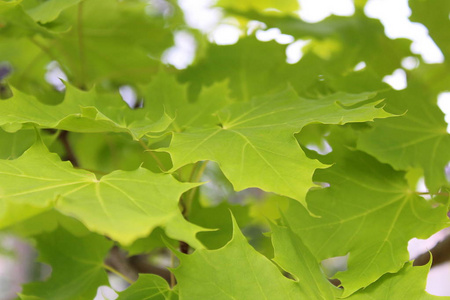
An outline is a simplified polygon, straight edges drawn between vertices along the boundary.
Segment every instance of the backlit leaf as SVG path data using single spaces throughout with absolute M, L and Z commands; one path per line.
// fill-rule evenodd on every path
M 171 154 L 175 169 L 187 164 L 202 160 L 212 160 L 217 162 L 236 190 L 240 190 L 251 187 L 257 187 L 270 192 L 275 192 L 296 199 L 304 204 L 304 196 L 311 185 L 311 175 L 321 164 L 306 157 L 293 135 L 306 125 L 317 122 L 331 124 L 343 124 L 349 122 L 367 121 L 390 116 L 381 109 L 375 108 L 373 104 L 365 104 L 353 109 L 348 107 L 371 98 L 374 94 L 362 94 L 358 95 L 340 94 L 333 95 L 319 100 L 309 100 L 298 97 L 292 90 L 288 89 L 280 93 L 263 98 L 255 99 L 251 103 L 231 105 L 219 113 L 217 119 L 217 125 L 202 129 L 190 129 L 183 132 L 174 134 L 170 145 L 167 149 L 163 149 Z
M 68 215 L 76 217 L 90 229 L 109 236 L 113 239 L 128 245 L 138 238 L 148 235 L 156 226 L 163 226 L 170 237 L 184 240 L 195 247 L 201 247 L 200 243 L 196 240 L 195 235 L 202 228 L 185 221 L 178 207 L 178 202 L 182 193 L 199 184 L 179 183 L 171 175 L 155 174 L 143 168 L 128 172 L 124 171 L 116 171 L 97 179 L 94 174 L 86 171 L 73 169 L 70 163 L 61 161 L 57 155 L 49 153 L 43 144 L 39 141 L 19 158 L 11 161 L 0 161 L 0 183 L 2 213 L 0 223 L 4 227 L 46 211 L 52 207 Z
M 316 171 L 313 181 L 329 183 L 330 187 L 310 191 L 307 197 L 308 210 L 320 217 L 313 217 L 301 206 L 293 202 L 286 212 L 288 223 L 292 230 L 299 235 L 319 260 L 349 254 L 348 263 L 348 270 L 334 275 L 341 281 L 344 288 L 344 295 L 347 296 L 359 289 L 367 286 L 387 272 L 393 273 L 399 271 L 408 259 L 407 243 L 412 237 L 425 238 L 449 224 L 445 207 L 436 207 L 412 191 L 404 178 L 404 173 L 395 171 L 388 165 L 381 164 L 366 154 L 359 152 L 349 152 L 345 157 L 330 168 Z
M 134 110 L 130 109 L 126 103 L 116 94 L 100 94 L 93 90 L 86 92 L 68 85 L 64 101 L 60 104 L 51 106 L 43 104 L 33 97 L 25 94 L 17 90 L 14 90 L 14 96 L 10 99 L 0 102 L 0 126 L 14 125 L 19 124 L 32 123 L 44 128 L 53 128 L 79 132 L 125 132 L 131 135 L 134 139 L 138 139 L 150 132 L 160 132 L 167 128 L 172 120 L 164 113 L 155 119 L 149 118 L 150 107 Z

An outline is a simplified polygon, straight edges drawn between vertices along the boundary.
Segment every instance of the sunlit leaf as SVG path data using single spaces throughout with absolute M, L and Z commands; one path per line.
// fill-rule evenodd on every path
M 161 132 L 170 124 L 171 119 L 164 113 L 154 120 L 149 117 L 150 107 L 134 110 L 130 109 L 127 104 L 123 101 L 118 94 L 101 94 L 93 90 L 86 92 L 68 85 L 64 101 L 60 104 L 51 106 L 43 104 L 38 101 L 33 97 L 14 89 L 14 97 L 0 102 L 0 126 L 4 126 L 19 125 L 27 123 L 32 123 L 44 128 L 53 128 L 79 132 L 125 132 L 130 134 L 134 139 L 138 139 L 150 132 Z
M 146 169 L 142 168 L 130 172 L 122 171 L 116 171 L 97 179 L 94 174 L 86 171 L 73 169 L 69 162 L 61 162 L 57 155 L 49 153 L 43 144 L 39 142 L 17 159 L 10 161 L 0 161 L 0 182 L 2 214 L 0 224 L 4 227 L 46 211 L 52 207 L 83 222 L 89 229 L 106 235 L 124 244 L 129 244 L 138 238 L 148 235 L 156 226 L 163 226 L 170 237 L 183 239 L 195 247 L 201 247 L 200 243 L 196 240 L 195 235 L 202 228 L 185 221 L 178 207 L 178 203 L 181 193 L 199 184 L 179 183 L 171 175 L 155 174 Z
M 400 270 L 409 257 L 407 249 L 408 242 L 412 237 L 425 238 L 449 224 L 445 207 L 435 207 L 410 189 L 403 172 L 396 172 L 388 165 L 382 164 L 366 154 L 359 152 L 349 152 L 345 157 L 330 168 L 316 171 L 313 181 L 329 183 L 330 187 L 310 191 L 307 197 L 308 210 L 320 217 L 313 217 L 301 206 L 293 202 L 286 212 L 288 223 L 292 230 L 299 235 L 319 260 L 349 254 L 348 270 L 334 275 L 341 280 L 344 290 L 344 295 L 347 296 L 359 289 L 367 286 L 387 272 L 393 273 Z
M 283 92 L 244 104 L 239 103 L 228 107 L 218 114 L 217 125 L 202 129 L 192 129 L 179 133 L 174 134 L 169 148 L 163 149 L 171 154 L 175 169 L 187 164 L 202 160 L 212 160 L 218 162 L 221 168 L 236 190 L 240 190 L 251 187 L 257 187 L 270 192 L 275 192 L 296 199 L 304 204 L 304 196 L 311 185 L 311 177 L 314 170 L 322 165 L 316 161 L 310 160 L 302 151 L 293 135 L 306 125 L 317 122 L 331 124 L 343 124 L 349 122 L 366 121 L 389 116 L 381 109 L 375 108 L 373 104 L 365 104 L 354 109 L 347 107 L 371 98 L 374 94 L 362 94 L 358 95 L 340 94 L 333 95 L 319 100 L 308 100 L 299 97 L 289 88 Z

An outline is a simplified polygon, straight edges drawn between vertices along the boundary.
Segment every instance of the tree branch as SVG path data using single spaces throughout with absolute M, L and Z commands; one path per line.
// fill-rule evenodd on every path
M 105 259 L 105 264 L 111 267 L 133 281 L 137 280 L 140 273 L 154 274 L 159 276 L 163 278 L 170 283 L 170 272 L 165 268 L 155 266 L 150 263 L 148 255 L 139 255 L 128 257 L 125 251 L 116 246 L 111 249 L 109 256 Z
M 64 131 L 61 131 L 58 137 L 61 141 L 63 145 L 66 152 L 66 159 L 70 161 L 72 163 L 73 167 L 78 168 L 79 166 L 78 160 L 77 159 L 74 153 L 68 140 L 68 131 L 62 130 Z

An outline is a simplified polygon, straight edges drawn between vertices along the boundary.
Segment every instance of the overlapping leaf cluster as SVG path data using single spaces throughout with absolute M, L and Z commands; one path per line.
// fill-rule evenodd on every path
M 234 45 L 217 45 L 184 23 L 182 11 L 175 1 L 103 0 L 17 0 L 0 2 L 0 63 L 5 72 L 0 81 L 0 229 L 30 239 L 40 254 L 40 260 L 53 266 L 51 277 L 45 281 L 25 284 L 20 299 L 92 299 L 100 285 L 109 285 L 106 271 L 119 272 L 104 262 L 112 246 L 127 250 L 131 255 L 149 252 L 158 247 L 167 247 L 179 258 L 179 266 L 170 269 L 174 276 L 170 283 L 155 274 L 141 274 L 138 280 L 120 294 L 118 299 L 404 299 L 435 299 L 424 291 L 429 266 L 412 267 L 406 246 L 411 238 L 426 238 L 447 226 L 449 175 L 444 172 L 450 160 L 450 140 L 443 114 L 436 105 L 437 95 L 449 89 L 449 63 L 427 64 L 410 50 L 411 40 L 386 38 L 381 22 L 364 16 L 364 1 L 355 1 L 355 15 L 348 17 L 332 16 L 314 25 L 297 18 L 298 1 L 217 1 L 225 14 L 236 19 L 245 33 Z M 450 9 L 444 0 L 432 0 L 425 10 L 423 1 L 411 0 L 412 20 L 424 24 L 446 58 L 450 55 L 446 31 Z M 299 63 L 286 64 L 286 46 L 273 41 L 261 42 L 246 28 L 251 20 L 258 20 L 267 28 L 278 28 L 295 39 L 310 40 Z M 193 64 L 181 71 L 164 64 L 164 54 L 173 44 L 173 36 L 180 31 L 191 34 L 201 48 Z M 401 91 L 393 90 L 382 79 L 401 67 L 405 57 L 417 61 L 417 67 L 405 69 L 409 85 Z M 337 256 L 348 256 L 347 269 L 328 275 L 320 261 Z M 134 104 L 127 105 L 120 97 L 119 88 L 125 86 L 135 90 Z M 56 86 L 47 80 L 52 67 L 66 74 L 63 82 Z M 415 189 L 422 175 L 432 198 L 426 201 Z M 339 279 L 339 288 L 331 284 L 328 277 Z M 324 153 L 324 144 L 333 151 Z M 192 251 L 186 254 L 186 243 Z

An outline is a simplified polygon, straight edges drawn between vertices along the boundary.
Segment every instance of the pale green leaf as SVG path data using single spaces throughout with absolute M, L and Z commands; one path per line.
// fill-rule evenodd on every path
M 8 77 L 8 82 L 13 86 L 22 91 L 33 95 L 43 102 L 51 104 L 60 102 L 63 98 L 63 94 L 59 92 L 45 80 L 46 69 L 48 65 L 52 60 L 49 56 L 47 56 L 44 50 L 34 43 L 34 39 L 10 37 L 0 34 L 0 62 L 6 62 L 11 66 L 12 70 Z
M 290 13 L 299 10 L 299 2 L 296 0 L 244 0 L 240 1 L 226 0 L 220 0 L 217 5 L 228 9 L 247 10 L 256 10 L 264 12 L 273 12 L 273 9 L 277 10 L 283 13 Z
M 444 119 L 444 115 L 436 105 L 434 95 L 429 93 L 428 89 L 424 88 L 420 81 L 410 80 L 408 89 L 401 91 L 393 91 L 386 94 L 387 101 L 386 111 L 397 113 L 405 113 L 402 117 L 385 120 L 377 120 L 373 125 L 373 129 L 360 136 L 357 147 L 362 150 L 376 157 L 381 161 L 390 164 L 396 169 L 405 170 L 421 167 L 424 171 L 425 181 L 430 191 L 435 192 L 442 186 L 448 184 L 445 172 L 445 168 L 450 160 L 450 136 L 447 131 L 447 125 Z
M 155 174 L 146 169 L 142 168 L 130 172 L 122 171 L 116 171 L 104 176 L 99 180 L 91 173 L 86 171 L 73 169 L 70 163 L 61 161 L 57 155 L 49 153 L 43 144 L 39 142 L 14 161 L 0 161 L 0 183 L 2 213 L 0 217 L 2 227 L 8 226 L 43 212 L 54 206 L 58 210 L 70 216 L 76 217 L 91 230 L 107 235 L 125 245 L 131 244 L 134 240 L 147 235 L 156 227 L 163 226 L 169 237 L 185 241 L 194 247 L 201 247 L 195 236 L 202 228 L 188 222 L 183 217 L 178 207 L 178 202 L 182 193 L 199 184 L 179 183 L 171 175 Z
M 63 11 L 59 20 L 65 24 L 70 30 L 60 35 L 56 42 L 50 41 L 46 43 L 52 45 L 51 50 L 56 56 L 58 61 L 70 70 L 77 86 L 88 87 L 95 83 L 129 83 L 148 82 L 152 75 L 156 73 L 160 63 L 157 59 L 165 49 L 173 45 L 173 35 L 167 26 L 168 20 L 158 15 L 154 16 L 147 14 L 149 2 L 141 1 L 95 0 L 81 1 L 78 6 L 73 6 Z
M 249 245 L 237 226 L 237 222 L 233 221 L 234 232 L 232 240 L 222 248 L 217 250 L 210 250 L 200 249 L 189 255 L 178 254 L 181 264 L 178 268 L 173 271 L 177 279 L 179 289 L 180 299 L 200 299 L 231 300 L 265 299 L 269 300 L 303 299 L 298 283 L 283 276 L 276 266 L 268 259 L 256 251 Z
M 325 276 L 320 268 L 319 263 L 311 252 L 302 241 L 290 228 L 272 225 L 272 241 L 274 248 L 275 255 L 274 260 L 281 267 L 295 277 L 296 281 L 298 281 L 304 295 L 304 299 L 334 299 L 339 298 L 342 294 L 342 290 L 337 288 L 331 284 Z
M 300 238 L 293 233 L 289 228 L 272 225 L 272 235 L 275 254 L 274 261 L 296 279 L 288 279 L 272 262 L 252 248 L 240 231 L 233 217 L 233 236 L 230 242 L 222 248 L 215 250 L 198 250 L 191 255 L 179 255 L 181 266 L 174 270 L 179 285 L 180 299 L 207 299 L 211 297 L 215 299 L 268 299 L 295 299 L 328 300 L 337 299 L 343 291 L 335 287 L 329 282 L 320 269 L 319 264 Z
M 22 237 L 28 238 L 36 236 L 45 232 L 51 232 L 56 230 L 60 226 L 69 232 L 73 235 L 78 236 L 87 236 L 90 232 L 81 222 L 71 217 L 62 214 L 54 209 L 51 209 L 18 223 L 14 224 L 10 227 L 6 228 L 6 230 Z
M 40 3 L 32 8 L 27 10 L 27 13 L 37 22 L 43 23 L 47 23 L 55 20 L 60 14 L 64 10 L 74 5 L 78 4 L 81 0 L 49 0 Z
M 353 300 L 361 300 L 402 299 L 427 300 L 450 299 L 450 297 L 440 297 L 428 294 L 425 290 L 428 272 L 430 267 L 430 265 L 418 267 L 412 267 L 412 263 L 407 263 L 400 271 L 394 274 L 387 274 L 382 277 L 376 282 L 358 293 L 347 298 Z
M 181 84 L 177 81 L 175 76 L 170 76 L 167 72 L 160 71 L 150 84 L 142 88 L 146 104 L 154 108 L 150 113 L 153 118 L 160 116 L 165 112 L 174 119 L 170 127 L 171 130 L 178 131 L 182 131 L 189 127 L 202 127 L 214 125 L 217 119 L 214 116 L 215 113 L 230 102 L 227 97 L 229 91 L 226 82 L 213 84 L 211 87 L 203 87 L 198 98 L 194 103 L 188 101 L 187 88 L 186 84 Z
M 180 133 L 174 133 L 170 147 L 160 150 L 169 152 L 173 160 L 174 170 L 184 165 L 203 160 L 211 160 L 217 162 L 236 190 L 240 190 L 251 187 L 257 187 L 269 192 L 273 192 L 293 198 L 304 203 L 304 197 L 311 184 L 311 177 L 315 169 L 322 166 L 319 162 L 309 159 L 300 148 L 293 134 L 298 132 L 306 125 L 312 123 L 343 124 L 349 122 L 367 121 L 390 116 L 381 109 L 374 107 L 374 104 L 365 104 L 355 108 L 347 107 L 364 101 L 371 98 L 373 94 L 350 95 L 341 93 L 329 96 L 319 100 L 309 100 L 298 97 L 290 88 L 283 92 L 255 100 L 247 104 L 238 103 L 223 110 L 218 114 L 217 125 L 202 129 L 190 129 Z
M 22 36 L 26 36 L 30 37 L 36 34 L 40 34 L 47 37 L 51 37 L 51 34 L 44 28 L 35 23 L 33 19 L 28 15 L 24 11 L 21 5 L 20 6 L 21 0 L 15 0 L 11 1 L 0 1 L 0 34 L 7 36 L 13 36 L 17 38 Z
M 13 159 L 18 157 L 35 142 L 36 138 L 36 134 L 35 130 L 21 130 L 14 133 L 10 133 L 0 129 L 0 159 Z
M 261 95 L 272 91 L 280 86 L 285 86 L 287 81 L 293 74 L 287 67 L 286 62 L 285 45 L 281 45 L 273 41 L 263 43 L 257 40 L 253 35 L 239 40 L 237 44 L 223 46 L 214 44 L 209 47 L 207 54 L 195 64 L 184 71 L 180 76 L 181 81 L 189 83 L 189 94 L 191 98 L 196 98 L 203 86 L 209 86 L 216 82 L 219 82 L 228 79 L 231 92 L 231 96 L 239 100 L 249 101 L 254 95 Z
M 5 126 L 19 124 L 32 123 L 44 128 L 52 128 L 78 132 L 124 132 L 129 134 L 135 139 L 139 139 L 146 134 L 153 132 L 160 132 L 167 128 L 172 120 L 164 113 L 155 119 L 149 118 L 148 113 L 151 109 L 149 106 L 141 109 L 131 110 L 118 94 L 99 93 L 94 90 L 87 92 L 79 90 L 67 84 L 66 96 L 61 104 L 51 106 L 41 103 L 35 98 L 13 88 L 14 95 L 12 98 L 0 102 L 0 126 Z
M 450 25 L 449 15 L 450 11 L 450 3 L 445 0 L 432 0 L 428 1 L 416 0 L 412 0 L 408 2 L 412 12 L 410 19 L 413 22 L 419 22 L 423 24 L 427 27 L 430 36 L 440 48 L 446 58 L 450 53 L 450 34 L 448 30 L 443 30 L 443 28 L 448 28 Z
M 320 75 L 329 75 L 326 73 L 334 73 L 338 76 L 347 75 L 358 63 L 362 61 L 380 76 L 391 74 L 396 69 L 401 67 L 401 62 L 403 58 L 412 54 L 410 49 L 411 41 L 406 39 L 390 39 L 385 35 L 383 26 L 379 20 L 367 17 L 362 10 L 356 10 L 354 16 L 350 17 L 332 15 L 317 23 L 313 23 L 302 21 L 296 16 L 263 15 L 254 11 L 246 12 L 233 12 L 237 15 L 245 17 L 250 20 L 258 20 L 266 24 L 268 28 L 279 28 L 282 33 L 290 35 L 297 39 L 308 40 L 312 39 L 310 45 L 301 52 L 312 52 L 324 59 L 326 63 L 325 68 L 327 72 Z M 311 73 L 319 71 L 321 65 L 315 65 L 312 70 L 300 70 L 300 72 Z M 297 74 L 292 74 L 294 78 Z
M 73 169 L 70 163 L 61 161 L 58 155 L 49 153 L 42 142 L 38 142 L 21 156 L 15 160 L 0 160 L 0 204 L 2 208 L 0 211 L 0 226 L 3 227 L 16 223 L 49 209 L 59 197 L 83 186 L 97 181 L 94 174 L 89 173 L 85 171 Z
M 176 289 L 171 289 L 166 281 L 162 278 L 158 276 L 150 274 L 141 274 L 136 282 L 124 291 L 119 294 L 118 300 L 140 300 L 144 299 L 161 300 L 178 300 L 178 294 Z
M 159 166 L 155 163 L 155 158 L 151 155 L 158 155 L 159 160 L 163 162 L 164 165 L 171 166 L 170 158 L 168 154 L 164 153 L 151 153 L 145 150 L 141 144 L 129 138 L 128 134 L 104 133 L 92 133 L 88 134 L 82 133 L 71 133 L 68 138 L 74 154 L 77 158 L 78 165 L 82 168 L 90 170 L 94 170 L 100 174 L 105 173 L 109 173 L 118 169 L 126 171 L 131 171 L 136 169 L 140 166 L 148 168 L 154 172 L 161 173 Z
M 307 198 L 308 209 L 314 214 L 321 217 L 311 217 L 304 207 L 293 202 L 285 214 L 289 225 L 295 233 L 299 235 L 308 247 L 314 251 L 314 255 L 320 260 L 349 254 L 348 263 L 348 270 L 334 275 L 341 281 L 344 288 L 344 295 L 347 296 L 359 289 L 367 286 L 388 272 L 397 272 L 409 258 L 407 247 L 408 241 L 412 238 L 426 238 L 449 224 L 445 207 L 435 207 L 410 189 L 403 172 L 394 171 L 389 165 L 381 164 L 371 157 L 361 152 L 348 152 L 346 156 L 330 168 L 316 171 L 313 181 L 329 183 L 330 187 L 309 191 Z

